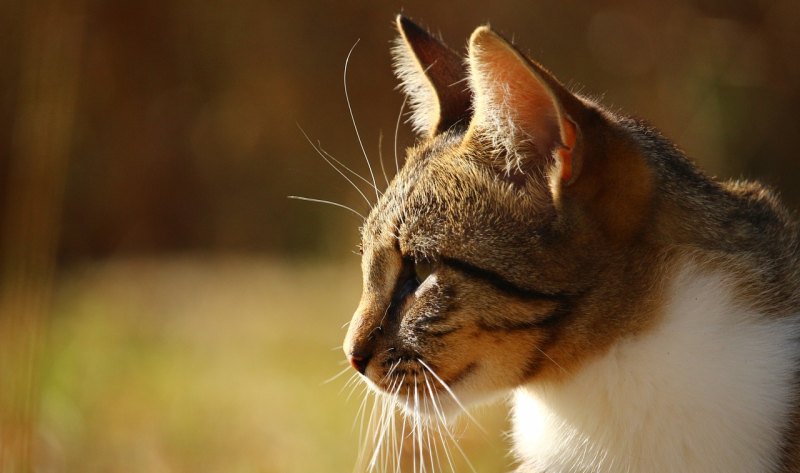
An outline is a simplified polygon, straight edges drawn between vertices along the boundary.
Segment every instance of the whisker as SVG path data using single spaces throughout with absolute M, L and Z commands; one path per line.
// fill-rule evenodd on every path
M 412 411 L 411 437 L 412 447 L 412 471 L 417 473 L 416 463 L 417 441 L 417 434 L 418 416 L 416 410 L 417 382 L 415 373 L 414 380 L 414 408 Z
M 386 183 L 387 189 L 390 183 L 390 182 L 387 176 L 386 170 L 385 169 L 384 162 L 382 154 L 382 148 L 383 134 L 382 129 L 380 132 L 379 130 L 378 149 L 379 161 L 382 173 Z
M 326 156 L 327 153 L 323 154 L 324 153 L 320 145 L 319 149 L 311 140 L 303 128 L 298 124 L 296 124 L 299 129 L 305 138 L 312 147 L 326 163 L 330 166 L 348 182 L 349 182 L 362 197 L 366 202 L 371 209 L 372 204 L 366 196 L 356 184 L 346 175 L 329 160 Z
M 429 458 L 432 472 L 436 472 L 436 468 L 434 465 L 434 455 L 441 471 L 441 462 L 436 443 L 431 438 L 432 422 L 428 421 L 425 430 L 426 437 L 428 448 Z M 430 399 L 426 397 L 424 400 L 425 413 L 426 419 L 431 418 L 429 404 Z M 427 387 L 428 383 L 426 376 L 423 380 Z
M 417 361 L 432 374 L 432 375 L 442 386 L 461 409 L 464 413 L 484 434 L 488 434 L 487 432 L 480 424 L 467 410 L 449 386 L 433 371 L 431 367 L 426 364 L 422 359 L 418 359 Z
M 396 168 L 396 172 L 399 173 L 399 165 L 397 147 L 399 128 L 402 116 L 403 111 L 409 97 L 405 96 L 400 108 L 397 119 L 396 124 L 394 138 L 394 155 Z
M 380 398 L 380 417 L 378 421 L 379 435 L 377 442 L 374 448 L 374 452 L 369 464 L 369 469 L 373 470 L 376 464 L 379 454 L 382 450 L 382 446 L 388 430 L 387 418 L 387 414 L 390 410 L 387 405 L 387 398 Z
M 299 196 L 291 195 L 286 198 L 297 200 L 326 204 L 334 206 L 348 210 L 356 215 L 358 215 L 362 220 L 366 220 L 366 217 L 357 211 L 345 205 L 339 203 L 326 200 L 305 197 Z
M 359 386 L 358 382 L 362 380 L 358 373 L 354 373 L 351 377 L 349 381 L 343 387 L 340 392 L 347 388 L 349 385 L 353 385 L 346 399 L 348 402 L 352 396 L 355 392 Z M 362 385 L 362 393 L 369 390 L 369 386 L 365 383 Z
M 366 413 L 366 406 L 368 402 L 370 394 L 369 391 L 369 387 L 364 384 L 362 392 L 363 397 L 359 407 L 358 413 L 353 423 L 352 428 L 354 430 L 357 423 L 359 424 L 359 439 L 363 438 L 362 437 L 364 420 L 364 416 Z
M 534 346 L 539 352 L 552 362 L 565 373 L 568 374 L 570 373 L 558 363 L 546 353 L 537 346 Z
M 424 379 L 431 399 L 435 399 L 435 394 L 428 380 L 427 375 L 423 370 Z M 442 411 L 438 408 L 434 402 L 434 410 L 442 424 L 446 424 L 446 419 Z
M 328 384 L 337 379 L 352 369 L 352 368 L 348 366 L 333 376 L 324 381 L 321 385 L 325 385 Z
M 419 395 L 417 387 L 417 377 L 415 374 L 415 388 L 414 392 L 415 398 L 415 410 L 417 422 L 417 440 L 419 451 L 420 456 L 419 458 L 420 472 L 426 471 L 424 460 L 423 438 L 422 427 L 422 418 L 420 412 Z
M 453 434 L 449 429 L 446 424 L 442 424 L 445 428 L 444 430 L 448 437 L 452 442 L 452 443 L 461 455 L 473 473 L 477 473 L 477 472 L 466 454 L 461 447 L 457 440 Z M 431 373 L 432 375 L 435 373 Z M 452 462 L 451 467 L 452 469 Z
M 405 413 L 401 413 L 401 418 L 403 422 L 400 437 L 400 445 L 398 451 L 397 461 L 395 471 L 401 473 L 401 463 L 403 455 L 403 449 L 405 438 L 405 434 L 407 422 L 407 417 Z M 405 406 L 408 404 L 408 392 L 406 392 Z
M 423 370 L 423 374 L 431 397 L 431 400 L 434 410 L 438 417 L 440 422 L 436 424 L 437 431 L 442 443 L 442 448 L 444 452 L 452 473 L 456 471 L 444 436 L 441 431 L 442 427 L 449 432 L 448 428 L 447 421 L 441 408 L 437 405 L 438 393 L 435 393 L 427 379 L 427 376 Z
M 443 450 L 445 454 L 446 459 L 452 473 L 456 472 L 453 459 L 448 447 L 447 442 L 442 432 L 442 428 L 450 434 L 447 424 L 443 423 L 439 423 L 436 427 L 439 436 L 442 443 Z M 434 400 L 434 405 L 436 402 Z
M 390 465 L 397 452 L 397 436 L 396 419 L 397 415 L 396 408 L 396 396 L 399 391 L 402 380 L 401 378 L 396 379 L 387 396 L 388 400 L 387 406 L 390 408 L 389 425 L 388 427 L 390 439 L 389 445 L 387 447 L 383 467 L 383 471 L 388 473 Z
M 366 449 L 367 435 L 371 432 L 375 432 L 377 429 L 377 420 L 376 413 L 378 409 L 380 399 L 379 401 L 377 394 L 370 392 L 373 397 L 373 402 L 369 422 L 363 438 L 363 441 L 359 449 L 362 453 L 361 454 L 362 459 L 366 459 L 367 447 Z
M 364 427 L 366 412 L 366 406 L 370 396 L 369 392 L 365 391 L 356 416 L 354 419 L 352 429 L 355 430 L 356 423 L 359 425 L 358 436 L 358 455 L 356 465 L 354 472 L 360 472 L 363 468 L 364 460 L 365 456 L 364 447 L 366 440 L 364 433 Z
M 357 372 L 353 372 L 341 388 L 339 392 L 340 395 L 346 389 L 350 388 L 350 393 L 347 398 L 347 401 L 351 397 L 353 393 L 358 386 L 359 377 Z
M 458 441 L 448 429 L 445 429 L 445 431 L 451 440 L 453 445 L 454 445 L 473 473 L 477 473 L 477 472 L 470 460 L 459 444 Z
M 372 188 L 373 184 L 354 170 L 346 165 L 341 161 L 336 158 L 330 153 L 321 147 L 318 141 L 318 146 L 320 151 L 326 156 L 333 161 L 350 173 L 365 183 Z M 380 190 L 377 191 L 380 193 Z
M 465 77 L 463 78 L 458 80 L 448 85 L 448 87 L 452 87 L 461 83 L 465 83 L 469 81 L 469 77 Z
M 392 404 L 392 414 L 390 420 L 390 450 L 388 448 L 387 461 L 384 465 L 384 472 L 389 472 L 389 466 L 393 465 L 394 461 L 393 460 L 397 454 L 397 431 L 396 420 L 397 416 L 396 409 L 397 394 L 402 383 L 402 379 L 398 378 L 394 384 L 392 389 L 389 394 Z
M 357 127 L 349 97 L 347 86 L 347 72 L 349 61 L 354 50 L 360 41 L 359 38 L 353 45 L 348 53 L 345 62 L 343 76 L 343 83 L 345 96 L 352 123 L 361 149 L 367 163 L 373 183 L 376 194 L 376 201 L 379 197 L 376 182 L 372 167 L 364 147 L 359 131 Z
M 320 147 L 319 150 L 323 152 L 323 154 L 340 166 L 344 168 L 344 170 L 348 172 L 362 181 L 366 182 L 368 186 L 372 187 L 372 183 L 366 178 L 349 167 L 345 164 L 337 159 L 331 154 Z M 378 194 L 383 195 L 380 189 L 378 189 Z M 373 206 L 370 202 L 370 208 Z

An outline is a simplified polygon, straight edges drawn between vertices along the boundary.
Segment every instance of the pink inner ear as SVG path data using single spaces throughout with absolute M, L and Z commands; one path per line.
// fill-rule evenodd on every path
M 492 33 L 480 36 L 476 45 L 475 57 L 477 70 L 481 77 L 479 81 L 479 96 L 482 94 L 486 113 L 503 115 L 510 119 L 516 129 L 521 130 L 524 136 L 519 138 L 531 141 L 537 154 L 543 157 L 549 157 L 562 144 L 571 149 L 574 145 L 575 135 L 574 125 L 570 124 L 571 130 L 562 130 L 561 119 L 556 99 L 549 87 L 538 77 L 527 60 L 522 57 L 509 45 Z
M 561 165 L 560 177 L 561 181 L 567 183 L 572 179 L 573 171 L 573 159 L 572 155 L 577 139 L 577 132 L 576 127 L 568 118 L 562 118 L 561 123 L 562 145 L 558 150 L 557 154 Z

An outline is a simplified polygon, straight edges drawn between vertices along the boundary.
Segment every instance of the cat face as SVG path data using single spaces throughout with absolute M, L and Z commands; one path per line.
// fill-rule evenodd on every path
M 460 402 L 473 402 L 498 394 L 535 379 L 558 379 L 587 357 L 644 320 L 603 315 L 636 295 L 643 281 L 627 282 L 635 272 L 624 268 L 632 252 L 652 250 L 641 235 L 651 198 L 652 178 L 633 144 L 618 137 L 609 118 L 569 93 L 543 69 L 528 60 L 488 28 L 478 28 L 470 40 L 468 71 L 457 55 L 412 23 L 400 18 L 401 40 L 395 50 L 400 77 L 412 102 L 414 128 L 425 136 L 407 153 L 406 163 L 368 216 L 362 232 L 363 293 L 343 347 L 352 364 L 376 390 L 392 394 L 411 410 L 413 398 L 430 398 L 446 413 L 455 411 Z M 623 186 L 615 185 L 622 173 L 626 178 Z
M 413 392 L 414 384 L 441 391 L 445 382 L 466 401 L 508 389 L 538 373 L 546 359 L 541 349 L 551 340 L 553 328 L 562 322 L 577 286 L 558 282 L 567 274 L 556 274 L 541 263 L 554 245 L 548 238 L 556 215 L 543 187 L 526 194 L 495 177 L 493 167 L 469 155 L 481 156 L 479 151 L 460 149 L 458 135 L 445 135 L 413 151 L 405 168 L 371 213 L 364 228 L 362 269 L 364 290 L 345 343 L 351 355 L 359 357 L 363 374 L 379 389 L 391 392 L 400 387 L 400 394 Z M 445 408 L 453 408 L 448 396 L 440 396 Z M 532 248 L 531 254 L 522 254 L 517 248 Z M 532 267 L 538 259 L 539 270 Z

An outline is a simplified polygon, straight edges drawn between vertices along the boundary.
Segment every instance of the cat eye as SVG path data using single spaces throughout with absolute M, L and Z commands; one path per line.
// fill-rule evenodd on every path
M 430 275 L 433 271 L 433 265 L 431 262 L 422 260 L 414 262 L 414 273 L 418 284 L 422 284 Z

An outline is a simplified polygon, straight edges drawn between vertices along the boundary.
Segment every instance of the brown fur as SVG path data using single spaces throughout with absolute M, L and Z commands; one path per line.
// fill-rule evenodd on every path
M 504 81 L 511 82 L 512 108 L 533 107 L 506 118 L 491 93 L 473 92 L 474 111 L 468 131 L 458 125 L 466 115 L 461 104 L 454 102 L 448 119 L 430 125 L 438 132 L 421 140 L 407 155 L 406 163 L 367 218 L 362 231 L 364 290 L 345 342 L 346 355 L 370 358 L 364 375 L 386 390 L 390 381 L 383 379 L 390 367 L 399 362 L 395 376 L 406 376 L 405 390 L 423 371 L 416 359 L 424 359 L 449 384 L 476 379 L 487 392 L 502 392 L 532 380 L 560 380 L 622 338 L 646 331 L 658 321 L 664 296 L 664 284 L 677 261 L 689 255 L 704 266 L 725 268 L 735 279 L 745 303 L 777 318 L 795 314 L 800 306 L 800 264 L 797 227 L 769 190 L 753 183 L 717 183 L 698 171 L 674 145 L 644 123 L 609 113 L 594 103 L 569 93 L 551 74 L 483 28 L 472 35 L 471 52 L 488 48 L 500 55 Z M 800 406 L 787 428 L 783 473 L 800 470 Z M 433 261 L 436 284 L 418 296 L 403 289 L 413 275 L 413 260 Z M 562 117 L 575 127 L 576 141 L 568 145 Z M 565 178 L 564 169 L 557 150 L 567 150 L 572 172 Z M 442 82 L 431 84 L 440 100 L 456 94 L 444 91 Z M 479 69 L 471 70 L 471 81 L 480 84 Z M 504 129 L 503 117 L 520 129 Z M 514 95 L 515 86 L 526 92 L 522 97 Z M 447 74 L 467 76 L 464 70 Z

